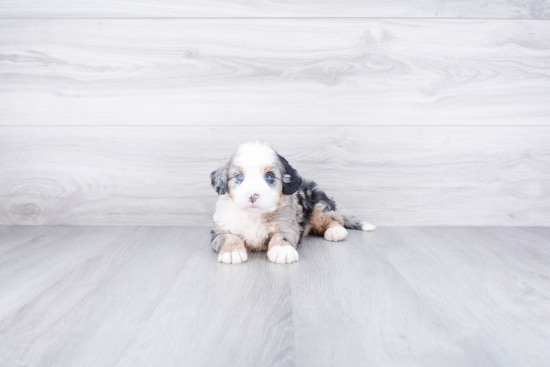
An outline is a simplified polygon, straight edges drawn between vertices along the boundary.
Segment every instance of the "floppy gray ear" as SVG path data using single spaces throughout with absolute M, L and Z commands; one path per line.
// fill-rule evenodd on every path
M 227 169 L 224 165 L 224 167 L 220 168 L 219 169 L 214 171 L 210 174 L 211 182 L 212 185 L 215 190 L 218 194 L 218 195 L 222 195 L 226 193 L 228 187 L 227 178 Z
M 277 154 L 280 161 L 282 165 L 284 170 L 282 178 L 283 186 L 283 195 L 291 195 L 297 191 L 302 183 L 302 179 L 298 173 L 288 162 L 285 158 Z

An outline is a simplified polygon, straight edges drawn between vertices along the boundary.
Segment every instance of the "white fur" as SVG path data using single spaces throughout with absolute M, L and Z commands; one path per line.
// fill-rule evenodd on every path
M 295 262 L 299 260 L 299 256 L 297 250 L 293 247 L 289 245 L 276 245 L 271 248 L 267 253 L 268 259 L 272 262 L 280 264 L 291 263 Z
M 265 250 L 265 242 L 273 229 L 270 225 L 262 222 L 261 217 L 261 213 L 250 213 L 237 207 L 233 200 L 226 194 L 220 196 L 216 206 L 216 210 L 214 216 L 214 220 L 221 229 L 238 236 L 244 239 L 246 243 L 251 249 L 258 250 Z
M 253 213 L 262 213 L 272 211 L 277 209 L 277 203 L 280 198 L 280 192 L 269 185 L 265 180 L 264 168 L 268 166 L 275 166 L 278 159 L 275 152 L 269 145 L 255 141 L 243 144 L 237 150 L 233 164 L 243 169 L 244 180 L 232 192 L 233 199 L 238 208 Z M 254 194 L 258 195 L 257 201 L 250 203 L 249 198 Z
M 346 229 L 344 227 L 340 226 L 332 226 L 327 229 L 324 234 L 324 238 L 329 241 L 342 241 L 346 237 L 348 233 Z
M 238 250 L 240 251 L 227 252 L 223 252 L 218 254 L 218 262 L 229 264 L 238 264 L 244 262 L 246 262 L 248 258 L 247 251 L 243 250 Z
M 377 228 L 373 225 L 369 223 L 365 222 L 363 222 L 361 227 L 363 231 L 371 231 L 375 229 Z

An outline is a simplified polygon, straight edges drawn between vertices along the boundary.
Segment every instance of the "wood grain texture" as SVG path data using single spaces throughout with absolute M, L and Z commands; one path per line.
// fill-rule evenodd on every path
M 519 261 L 510 261 L 513 255 L 530 255 L 530 250 L 510 251 L 506 237 L 491 235 L 502 231 L 490 228 L 481 239 L 478 230 L 459 228 L 403 229 L 395 228 L 387 231 L 391 233 L 377 248 L 401 273 L 409 285 L 445 319 L 452 325 L 454 338 L 462 348 L 484 352 L 478 354 L 474 364 L 481 365 L 506 365 L 529 366 L 546 365 L 550 359 L 550 350 L 548 346 L 550 331 L 550 297 L 530 285 L 531 277 L 515 268 Z M 545 288 L 548 289 L 548 268 L 533 267 L 532 273 L 537 273 L 539 278 L 546 278 Z M 495 252 L 505 253 L 508 261 L 503 261 L 502 256 L 495 256 Z M 544 246 L 549 247 L 550 236 L 544 240 Z M 517 231 L 520 235 L 529 234 L 529 230 Z M 421 242 L 422 246 L 414 245 Z
M 506 246 L 506 251 L 499 251 L 499 248 L 491 246 L 478 246 L 479 251 L 485 251 L 484 257 L 491 258 L 497 258 L 505 264 L 506 269 L 512 273 L 519 273 L 518 278 L 524 279 L 526 288 L 532 288 L 550 298 L 550 282 L 547 281 L 550 277 L 550 247 L 547 243 L 550 238 L 550 230 L 546 227 L 533 228 L 527 232 L 521 231 L 516 228 L 479 228 L 472 232 L 481 241 L 490 242 L 496 240 L 500 242 L 502 246 Z
M 33 239 L 37 237 L 37 233 L 39 230 L 42 231 L 38 226 L 35 227 L 36 231 L 31 230 L 22 232 L 15 226 L 0 226 L 0 238 L 2 238 L 2 242 L 0 242 L 0 255 L 8 251 L 14 247 L 18 246 Z
M 550 298 L 542 291 L 550 286 L 547 262 L 550 245 L 550 228 L 379 228 L 373 232 L 351 231 L 345 242 L 331 243 L 312 236 L 299 245 L 300 261 L 290 265 L 271 264 L 264 253 L 253 253 L 246 264 L 232 265 L 219 264 L 209 242 L 209 227 L 92 227 L 20 226 L 15 228 L 0 228 L 0 243 L 21 236 L 21 242 L 12 250 L 26 252 L 25 256 L 1 255 L 0 340 L 0 366 L 26 365 L 111 366 L 161 365 L 166 366 L 435 366 L 545 366 L 550 358 Z M 67 249 L 78 255 L 71 263 L 72 269 L 61 274 L 56 266 L 45 267 L 68 259 Z M 36 287 L 44 278 L 55 279 L 46 287 Z M 45 264 L 42 271 L 34 270 L 37 257 Z M 6 306 L 9 299 L 16 299 L 16 307 Z M 22 268 L 22 272 L 3 270 L 12 267 Z
M 292 318 L 288 269 L 283 266 L 266 267 L 266 253 L 252 255 L 246 264 L 240 267 L 220 266 L 209 243 L 208 229 L 164 227 L 103 228 L 87 227 L 80 230 L 82 244 L 75 251 L 94 250 L 97 254 L 35 297 L 0 321 L 0 365 L 23 364 L 30 366 L 56 362 L 72 366 L 157 365 L 169 366 L 194 365 L 208 366 L 233 365 L 245 366 L 288 365 L 293 346 Z M 96 247 L 89 237 L 106 232 L 119 234 L 116 242 L 105 236 L 103 248 Z M 43 234 L 59 233 L 59 227 L 40 227 Z M 4 275 L 2 279 L 10 284 L 16 276 L 8 277 Z M 26 279 L 32 281 L 37 276 L 31 273 Z M 14 286 L 7 289 L 14 294 Z M 50 247 L 44 241 L 42 247 Z
M 38 1 L 0 0 L 0 18 L 146 18 L 205 17 L 405 17 L 478 18 L 515 18 L 546 19 L 550 18 L 550 3 L 546 0 L 503 0 L 489 1 L 463 0 L 417 0 L 413 1 L 393 0 L 359 1 L 353 0 L 307 0 L 277 1 L 259 0 L 253 1 L 189 0 L 177 2 L 164 0 L 158 1 L 149 0 L 129 1 L 101 1 L 79 0 L 69 2 L 56 0 Z
M 443 318 L 408 284 L 407 280 L 386 258 L 377 253 L 377 247 L 385 245 L 380 241 L 395 229 L 380 229 L 368 234 L 352 231 L 343 243 L 330 243 L 321 238 L 311 238 L 299 248 L 300 258 L 299 266 L 292 269 L 292 293 L 297 359 L 297 366 L 439 366 L 443 365 L 462 366 L 475 365 L 475 354 L 461 347 L 454 336 L 453 325 Z
M 87 236 L 81 236 L 84 229 L 76 227 L 69 227 L 50 231 L 42 229 L 42 231 L 30 239 L 21 238 L 21 244 L 1 254 L 0 259 L 0 280 L 10 278 L 10 284 L 3 282 L 0 291 L 0 297 L 2 301 L 0 309 L 0 319 L 4 318 L 9 314 L 20 307 L 41 292 L 49 288 L 61 278 L 75 269 L 107 245 L 119 234 L 120 230 L 114 229 L 95 230 Z M 83 242 L 84 237 L 88 243 Z
M 217 196 L 210 185 L 209 173 L 221 166 L 241 143 L 255 139 L 267 141 L 305 177 L 315 180 L 343 208 L 377 225 L 517 225 L 546 226 L 550 219 L 550 127 L 417 127 L 413 126 L 383 127 L 238 127 L 4 127 L 0 128 L 0 224 L 168 225 L 210 225 Z
M 62 249 L 38 238 L 33 255 L 42 257 L 42 263 L 57 262 L 66 256 L 67 247 L 82 257 L 81 261 L 73 263 L 73 269 L 51 283 L 46 290 L 36 291 L 29 285 L 57 272 L 55 267 L 48 271 L 25 273 L 14 272 L 9 277 L 5 274 L 0 275 L 7 287 L 3 292 L 13 298 L 17 296 L 19 307 L 6 309 L 5 297 L 0 302 L 2 313 L 0 324 L 0 365 L 44 365 L 55 361 L 62 365 L 97 366 L 108 366 L 121 357 L 121 353 L 152 314 L 155 308 L 165 295 L 195 249 L 197 242 L 205 243 L 207 233 L 202 229 L 199 234 L 191 228 L 95 227 L 75 227 L 70 229 L 78 240 L 77 245 L 61 238 L 59 242 Z M 40 227 L 43 235 L 57 236 L 68 229 L 57 227 Z M 36 266 L 27 258 L 3 260 L 13 266 L 23 264 L 30 268 Z M 26 294 L 32 291 L 34 296 L 21 305 L 23 300 L 19 296 L 23 289 Z
M 101 20 L 0 20 L 0 125 L 367 125 L 548 125 L 550 112 L 550 22 L 513 20 L 232 19 L 184 19 L 144 20 L 105 19 Z
M 134 345 L 129 348 L 117 366 L 157 365 L 170 366 L 294 366 L 294 335 L 289 268 L 270 263 L 265 252 L 251 254 L 248 261 L 240 267 L 217 263 L 217 255 L 211 247 L 207 228 L 196 242 L 197 249 L 189 259 L 185 267 L 173 284 L 169 293 L 164 297 L 147 323 L 136 336 Z M 188 238 L 180 245 L 185 246 Z

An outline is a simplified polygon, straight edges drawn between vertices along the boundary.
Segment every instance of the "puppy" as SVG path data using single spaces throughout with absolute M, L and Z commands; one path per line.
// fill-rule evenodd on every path
M 342 241 L 347 235 L 346 228 L 368 231 L 375 229 L 373 225 L 339 213 L 336 209 L 336 203 L 331 199 L 312 181 L 302 179 L 296 170 L 282 157 L 267 144 L 256 141 L 240 145 L 226 165 L 211 173 L 211 184 L 219 196 L 214 216 L 215 228 L 211 231 L 212 237 L 211 242 L 214 250 L 218 252 L 218 262 L 236 264 L 248 261 L 248 251 L 267 251 L 267 256 L 270 261 L 281 264 L 297 262 L 299 257 L 296 247 L 310 233 L 323 236 L 327 241 Z

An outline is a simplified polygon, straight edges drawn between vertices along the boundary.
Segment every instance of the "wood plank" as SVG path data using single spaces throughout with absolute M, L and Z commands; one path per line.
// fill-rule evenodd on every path
M 250 254 L 248 262 L 236 266 L 217 263 L 217 255 L 210 247 L 208 231 L 205 227 L 203 237 L 197 241 L 197 249 L 191 256 L 168 292 L 163 298 L 150 317 L 135 336 L 134 341 L 115 366 L 146 366 L 150 365 L 175 366 L 294 366 L 294 336 L 290 281 L 291 268 L 269 262 L 265 252 Z M 196 239 L 186 237 L 185 244 Z
M 417 20 L 324 19 L 159 19 L 47 20 L 0 20 L 0 125 L 13 125 L 337 125 L 549 125 L 550 110 L 550 22 L 527 20 Z
M 330 243 L 318 237 L 310 237 L 299 246 L 300 262 L 288 265 L 271 264 L 264 253 L 253 253 L 246 264 L 232 265 L 218 264 L 215 252 L 210 248 L 208 228 L 170 227 L 46 227 L 0 228 L 0 243 L 20 237 L 19 253 L 0 257 L 0 310 L 5 312 L 6 300 L 20 288 L 31 288 L 44 279 L 56 280 L 33 292 L 33 297 L 18 297 L 19 306 L 0 315 L 0 366 L 41 366 L 45 365 L 100 366 L 315 366 L 544 366 L 550 358 L 550 298 L 531 286 L 532 275 L 538 272 L 540 286 L 548 290 L 547 261 L 550 228 L 380 228 L 373 232 L 351 231 L 344 242 Z M 23 243 L 38 232 L 40 236 L 30 245 Z
M 24 364 L 30 366 L 44 365 L 45 360 L 54 358 L 59 363 L 74 366 L 106 366 L 121 358 L 127 346 L 132 344 L 138 331 L 147 321 L 159 303 L 171 288 L 172 284 L 199 243 L 207 244 L 208 231 L 204 228 L 144 227 L 125 228 L 121 227 L 83 227 L 78 232 L 78 244 L 70 244 L 76 251 L 85 252 L 96 251 L 95 255 L 87 261 L 77 263 L 72 271 L 66 274 L 50 286 L 0 321 L 0 365 Z M 55 261 L 65 256 L 65 249 L 43 241 L 36 245 L 35 254 L 48 250 L 42 257 L 43 262 Z M 20 276 L 2 274 L 9 290 L 13 288 Z M 35 282 L 43 273 L 23 275 L 27 282 Z M 58 233 L 56 227 L 41 227 L 44 233 Z M 66 247 L 71 242 L 61 238 L 60 243 Z M 31 265 L 28 257 L 20 261 L 27 265 Z M 111 235 L 115 231 L 118 235 L 115 241 Z M 20 263 L 12 258 L 10 265 Z M 44 274 L 56 272 L 52 268 Z
M 10 279 L 9 283 L 2 282 L 0 289 L 0 320 L 19 309 L 25 304 L 60 280 L 64 276 L 80 266 L 108 245 L 116 238 L 124 235 L 123 231 L 116 227 L 92 230 L 81 227 L 53 227 L 51 228 L 41 228 L 32 240 L 26 240 L 18 246 L 14 247 L 0 255 L 0 280 Z
M 436 309 L 441 318 L 448 321 L 452 326 L 454 339 L 465 349 L 470 350 L 477 362 L 469 365 L 520 366 L 546 365 L 550 358 L 549 338 L 550 332 L 550 298 L 527 284 L 530 277 L 516 270 L 514 266 L 491 253 L 495 251 L 508 251 L 499 238 L 481 237 L 470 228 L 392 228 L 379 231 L 387 235 L 375 249 L 389 260 L 403 275 L 409 284 L 430 305 Z
M 39 226 L 34 226 L 33 229 L 28 228 L 19 226 L 0 226 L 0 237 L 2 240 L 0 243 L 0 255 L 12 249 L 13 248 L 37 239 L 40 235 L 41 230 Z
M 446 320 L 411 287 L 408 282 L 390 262 L 376 251 L 377 247 L 384 245 L 383 240 L 394 229 L 384 228 L 371 233 L 351 231 L 345 241 L 340 243 L 330 243 L 320 238 L 311 238 L 299 247 L 300 261 L 292 273 L 292 292 L 297 366 L 470 366 L 476 364 L 476 351 L 463 347 L 455 337 L 456 326 Z
M 498 242 L 500 246 L 482 245 L 477 247 L 476 250 L 485 252 L 483 257 L 496 258 L 503 263 L 503 267 L 510 272 L 518 273 L 517 279 L 521 279 L 527 284 L 538 292 L 543 294 L 550 299 L 550 259 L 550 230 L 548 227 L 534 228 L 508 228 L 492 227 L 488 228 L 482 227 L 471 231 L 474 236 L 485 243 Z
M 128 2 L 100 0 L 96 1 L 78 0 L 69 2 L 53 1 L 31 1 L 1 0 L 0 5 L 0 18 L 164 18 L 187 17 L 402 17 L 407 18 L 428 17 L 451 18 L 515 18 L 546 19 L 550 18 L 550 4 L 547 0 L 537 1 L 512 1 L 498 0 L 487 2 L 471 0 L 418 0 L 414 1 L 394 0 L 359 1 L 349 0 L 324 0 L 320 1 L 310 0 L 275 2 L 265 0 L 252 2 L 211 0 L 187 0 L 183 2 L 145 0 Z
M 209 173 L 222 165 L 240 143 L 255 139 L 269 141 L 303 176 L 314 180 L 345 209 L 379 225 L 520 225 L 545 226 L 550 218 L 550 127 L 336 127 L 234 127 L 230 128 L 202 127 L 1 127 L 0 132 L 0 224 L 141 225 L 211 225 L 217 195 L 210 186 Z

